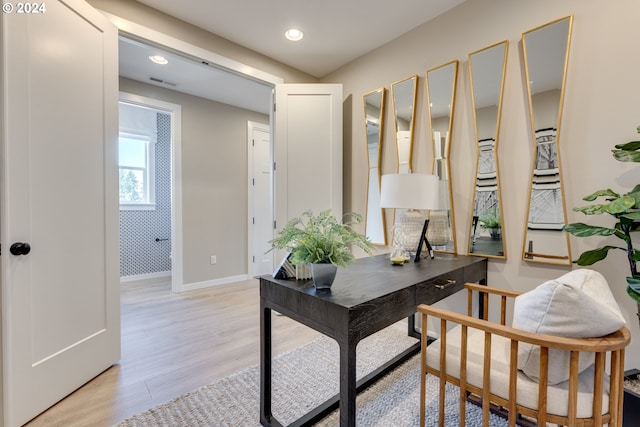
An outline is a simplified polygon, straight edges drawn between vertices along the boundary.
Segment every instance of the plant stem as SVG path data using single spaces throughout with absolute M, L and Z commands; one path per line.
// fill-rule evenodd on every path
M 630 232 L 632 228 L 633 224 L 621 224 L 621 228 L 627 238 L 626 237 L 627 251 L 627 256 L 630 267 L 631 277 L 638 277 L 637 266 L 636 268 L 636 263 L 633 258 L 634 253 L 631 238 Z

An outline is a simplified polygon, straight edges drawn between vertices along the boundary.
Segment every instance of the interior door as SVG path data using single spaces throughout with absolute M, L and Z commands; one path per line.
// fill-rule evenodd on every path
M 342 136 L 342 84 L 283 84 L 276 86 L 276 95 L 274 123 L 275 177 L 275 208 L 276 228 L 281 229 L 288 220 L 299 215 L 304 211 L 311 210 L 316 214 L 329 208 L 339 220 L 342 216 L 343 155 Z
M 20 426 L 107 368 L 120 358 L 118 239 L 117 115 L 118 95 L 117 30 L 106 18 L 81 0 L 51 1 L 37 14 L 2 13 L 1 63 L 2 103 L 0 151 L 2 157 L 0 213 L 1 258 L 3 415 L 5 426 Z
M 249 192 L 250 196 L 250 216 L 249 231 L 251 252 L 249 261 L 250 269 L 250 276 L 257 276 L 273 273 L 273 253 L 268 242 L 273 238 L 272 168 L 271 149 L 271 133 L 270 126 L 250 121 L 248 126 L 250 142 L 249 146 L 250 162 Z

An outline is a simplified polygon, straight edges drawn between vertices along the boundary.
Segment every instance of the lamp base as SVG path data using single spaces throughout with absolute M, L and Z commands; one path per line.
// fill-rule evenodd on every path
M 424 244 L 426 245 L 430 258 L 433 259 L 435 257 L 433 249 L 427 238 L 427 232 L 429 221 L 429 219 L 425 219 L 424 223 L 420 237 L 418 246 L 416 252 L 414 262 L 420 261 L 421 252 Z

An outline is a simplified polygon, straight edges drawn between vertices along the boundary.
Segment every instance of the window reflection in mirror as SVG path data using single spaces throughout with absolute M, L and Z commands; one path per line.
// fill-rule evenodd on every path
M 469 68 L 477 150 L 476 174 L 468 248 L 468 254 L 500 258 L 506 258 L 502 203 L 497 153 L 504 81 L 508 43 L 504 41 L 469 54 Z
M 407 173 L 411 170 L 413 138 L 415 117 L 414 113 L 417 95 L 417 76 L 415 75 L 394 83 L 391 86 L 392 93 L 394 112 L 398 161 L 398 173 Z
M 527 261 L 571 265 L 571 258 L 568 234 L 561 231 L 566 221 L 566 211 L 559 154 L 560 126 L 572 22 L 572 15 L 523 33 L 522 43 L 524 54 L 526 84 L 528 93 L 530 118 L 534 145 L 528 200 L 527 216 L 522 258 Z
M 440 181 L 440 205 L 438 210 L 434 210 L 429 213 L 428 239 L 436 251 L 456 253 L 455 226 L 451 183 L 449 158 L 458 66 L 458 60 L 451 62 L 427 71 L 426 75 L 427 81 L 427 90 L 428 110 L 431 133 L 433 160 L 432 173 L 438 176 Z
M 365 222 L 365 235 L 370 239 L 372 243 L 379 245 L 386 245 L 386 228 L 384 211 L 380 206 L 380 182 L 381 176 L 380 172 L 384 121 L 385 88 L 379 88 L 363 95 L 364 114 L 368 161 L 367 207 Z

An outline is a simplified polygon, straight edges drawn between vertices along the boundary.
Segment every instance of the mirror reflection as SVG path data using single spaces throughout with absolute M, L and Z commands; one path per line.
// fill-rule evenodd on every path
M 433 159 L 432 174 L 439 176 L 440 188 L 440 198 L 439 209 L 430 212 L 429 217 L 428 239 L 435 250 L 439 251 L 456 253 L 455 227 L 450 172 L 449 156 L 458 66 L 458 61 L 456 60 L 427 71 L 427 91 L 429 120 L 431 132 Z
M 394 83 L 391 86 L 393 100 L 395 124 L 398 161 L 398 173 L 407 173 L 411 170 L 412 150 L 414 127 L 415 117 L 414 113 L 417 95 L 417 76 L 415 75 Z
M 571 258 L 568 233 L 561 231 L 566 221 L 566 211 L 563 191 L 561 167 L 558 155 L 561 116 L 572 20 L 572 16 L 568 16 L 522 34 L 527 88 L 534 147 L 527 213 L 527 225 L 524 238 L 523 259 L 529 261 L 571 265 Z
M 502 223 L 502 199 L 500 189 L 497 152 L 502 99 L 508 43 L 505 41 L 469 54 L 469 68 L 477 150 L 476 174 L 468 250 L 468 254 L 500 258 L 505 258 L 505 238 Z
M 372 243 L 380 245 L 386 245 L 386 229 L 384 211 L 380 206 L 380 182 L 381 176 L 380 172 L 381 160 L 385 97 L 385 88 L 379 88 L 363 95 L 364 114 L 368 159 L 368 171 L 367 208 L 365 222 L 365 235 L 370 239 Z

